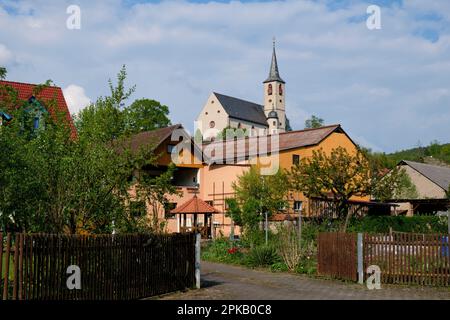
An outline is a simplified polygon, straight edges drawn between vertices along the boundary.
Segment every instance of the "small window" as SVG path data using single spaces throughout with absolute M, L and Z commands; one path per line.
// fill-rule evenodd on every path
M 37 129 L 39 128 L 39 124 L 40 120 L 39 117 L 35 117 L 33 121 L 33 129 Z
M 217 113 L 220 113 L 220 110 L 217 110 Z
M 302 205 L 302 201 L 294 201 L 294 204 L 293 209 L 298 212 L 300 209 L 301 211 Z
M 165 211 L 165 217 L 166 219 L 170 219 L 175 217 L 175 214 L 172 214 L 171 211 L 172 210 L 176 208 L 177 204 L 178 203 L 166 203 L 164 207 Z
M 216 102 L 213 100 L 212 99 L 211 104 L 214 104 Z
M 272 103 L 272 99 L 269 99 L 269 103 Z
M 281 83 L 279 86 L 279 95 L 282 96 L 283 94 L 283 87 Z
M 131 216 L 136 217 L 141 217 L 145 215 L 146 213 L 146 209 L 145 202 L 143 201 L 133 201 L 131 202 L 130 203 L 130 212 Z
M 272 95 L 273 93 L 273 89 L 272 84 L 269 84 L 268 87 L 268 95 Z
M 276 126 L 276 121 L 273 121 L 273 126 Z
M 208 112 L 205 112 L 205 115 L 208 115 Z
M 293 165 L 299 165 L 300 163 L 300 156 L 298 155 L 293 155 L 292 157 L 292 161 Z
M 174 145 L 167 145 L 167 151 L 170 155 L 171 154 L 174 152 L 176 146 Z
M 212 120 L 209 124 L 210 128 L 214 128 L 215 126 L 215 122 L 213 121 Z

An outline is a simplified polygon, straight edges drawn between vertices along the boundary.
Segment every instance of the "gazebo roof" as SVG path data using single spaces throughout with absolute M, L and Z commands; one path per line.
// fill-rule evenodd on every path
M 172 214 L 191 214 L 195 213 L 199 214 L 212 213 L 219 213 L 219 211 L 195 195 L 193 198 L 176 208 L 172 210 L 171 211 Z

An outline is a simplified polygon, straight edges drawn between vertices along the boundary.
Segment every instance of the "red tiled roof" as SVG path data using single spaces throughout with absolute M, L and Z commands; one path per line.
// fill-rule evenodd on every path
M 195 213 L 199 214 L 210 213 L 219 213 L 219 211 L 215 209 L 215 208 L 196 196 L 193 197 L 193 198 L 176 208 L 172 210 L 171 211 L 172 214 L 191 214 Z
M 71 129 L 71 134 L 74 139 L 77 135 L 76 130 L 61 88 L 54 86 L 46 86 L 37 94 L 35 96 L 37 100 L 45 105 L 47 103 L 53 100 L 53 98 L 56 103 L 56 112 L 53 107 L 45 106 L 48 108 L 48 112 L 54 117 L 57 113 L 63 113 Z M 8 86 L 16 90 L 18 95 L 19 100 L 27 101 L 31 97 L 35 95 L 33 92 L 37 86 L 36 84 L 22 83 L 18 82 L 6 81 L 0 81 L 0 85 Z

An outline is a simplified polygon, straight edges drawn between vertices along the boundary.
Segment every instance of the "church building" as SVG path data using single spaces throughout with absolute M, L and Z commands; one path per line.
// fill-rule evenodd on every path
M 213 140 L 225 129 L 229 128 L 246 130 L 250 136 L 280 133 L 290 130 L 289 122 L 286 116 L 285 107 L 285 81 L 280 77 L 274 41 L 273 48 L 272 59 L 268 78 L 263 82 L 264 88 L 264 105 L 213 92 L 209 97 L 206 103 L 196 121 L 196 127 L 202 134 L 204 140 Z

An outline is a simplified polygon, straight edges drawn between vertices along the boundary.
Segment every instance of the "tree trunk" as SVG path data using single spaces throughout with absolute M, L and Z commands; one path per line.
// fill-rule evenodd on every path
M 348 227 L 349 221 L 352 215 L 350 211 L 348 209 L 348 205 L 346 201 L 339 204 L 339 212 L 341 216 L 345 216 L 345 222 L 342 229 L 342 232 L 346 232 Z

